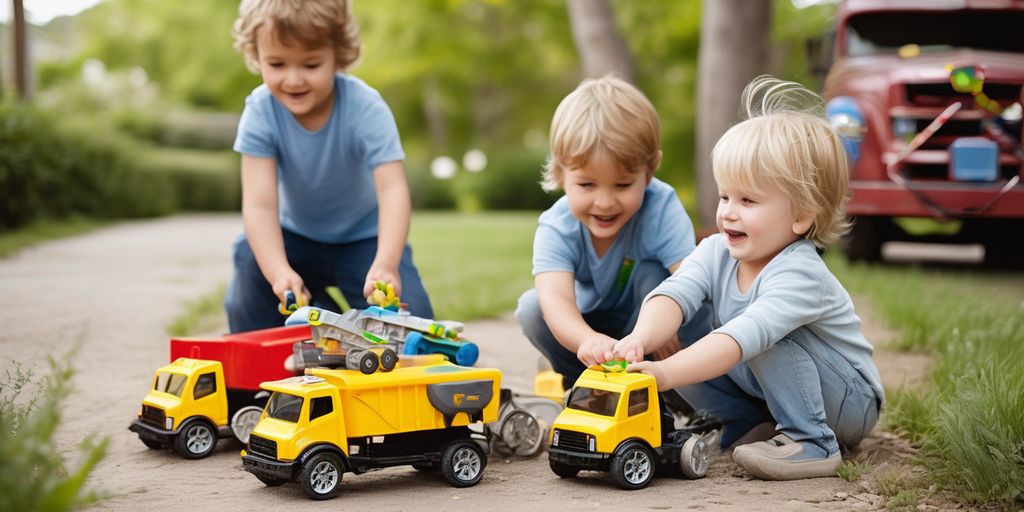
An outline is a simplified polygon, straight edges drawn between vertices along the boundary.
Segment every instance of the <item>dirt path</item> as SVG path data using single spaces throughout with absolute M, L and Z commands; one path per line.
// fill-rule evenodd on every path
M 134 417 L 156 368 L 167 362 L 167 327 L 189 301 L 209 293 L 230 276 L 230 242 L 242 230 L 238 215 L 202 215 L 126 223 L 78 237 L 46 243 L 0 261 L 0 370 L 7 370 L 16 361 L 43 372 L 48 354 L 63 354 L 76 345 L 74 392 L 66 406 L 57 442 L 61 449 L 73 455 L 75 444 L 91 432 L 111 437 L 109 453 L 92 475 L 91 486 L 111 493 L 94 510 L 235 510 L 276 509 L 423 510 L 441 507 L 468 510 L 633 510 L 637 509 L 742 510 L 870 510 L 884 507 L 882 498 L 869 492 L 871 477 L 851 483 L 835 478 L 790 482 L 763 482 L 751 479 L 725 456 L 713 461 L 708 477 L 698 481 L 658 478 L 646 491 L 622 492 L 596 473 L 572 481 L 560 480 L 548 469 L 546 455 L 530 460 L 507 460 L 492 455 L 481 484 L 467 489 L 453 489 L 435 475 L 419 473 L 411 468 L 394 468 L 363 475 L 345 474 L 343 494 L 334 502 L 309 502 L 294 485 L 268 489 L 240 467 L 237 444 L 223 440 L 209 460 L 185 461 L 166 452 L 148 451 L 126 427 Z M 481 345 L 481 365 L 502 368 L 506 387 L 529 392 L 538 356 L 509 318 L 469 323 L 466 333 Z M 884 461 L 905 450 L 892 435 L 876 434 L 864 444 Z M 920 367 L 923 361 L 911 358 L 894 367 L 882 366 L 883 375 L 904 383 L 905 368 Z M 873 336 L 884 336 L 869 319 L 864 320 Z

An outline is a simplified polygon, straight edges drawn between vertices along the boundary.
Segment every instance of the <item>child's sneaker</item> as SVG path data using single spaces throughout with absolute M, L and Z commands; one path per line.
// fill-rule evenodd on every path
M 733 453 L 733 460 L 756 477 L 765 480 L 792 480 L 819 477 L 836 476 L 836 472 L 842 461 L 841 456 L 838 452 L 825 458 L 811 459 L 800 459 L 805 449 L 802 445 L 782 433 L 772 439 L 736 447 Z

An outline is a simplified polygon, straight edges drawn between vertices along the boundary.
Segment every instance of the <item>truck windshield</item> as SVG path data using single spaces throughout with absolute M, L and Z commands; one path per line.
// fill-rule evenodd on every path
M 156 381 L 154 386 L 154 390 L 174 395 L 180 397 L 187 380 L 187 376 L 182 374 L 167 372 L 158 372 Z
M 302 407 L 303 401 L 302 397 L 292 395 L 278 392 L 274 392 L 267 404 L 266 411 L 269 417 L 290 422 L 297 423 L 299 419 Z
M 571 394 L 567 406 L 569 408 L 606 416 L 614 416 L 619 399 L 621 393 L 592 388 L 582 387 L 575 387 Z
M 1024 24 L 1024 11 L 1009 11 L 991 10 L 965 11 L 948 11 L 869 12 L 853 16 L 849 19 L 847 35 L 847 55 L 851 57 L 885 54 L 895 54 L 900 47 L 909 44 L 918 44 L 922 52 L 947 51 L 958 48 L 966 48 L 1019 53 L 1024 52 L 1024 33 L 1021 29 Z

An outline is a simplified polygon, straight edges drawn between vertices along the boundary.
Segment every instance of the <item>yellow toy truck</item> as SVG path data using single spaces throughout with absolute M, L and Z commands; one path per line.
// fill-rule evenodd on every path
M 321 500 L 338 496 L 343 472 L 358 473 L 386 467 L 408 465 L 423 471 L 439 469 L 445 480 L 455 487 L 469 487 L 479 482 L 487 462 L 485 451 L 486 435 L 474 432 L 470 425 L 495 422 L 498 418 L 501 372 L 496 369 L 460 367 L 449 363 L 409 366 L 400 363 L 397 369 L 387 373 L 366 374 L 348 369 L 306 369 L 306 375 L 261 384 L 262 388 L 272 393 L 261 418 L 249 437 L 248 449 L 242 452 L 243 467 L 269 487 L 295 481 L 309 498 Z
M 663 407 L 654 378 L 646 374 L 586 369 L 576 382 L 566 402 L 566 407 L 555 420 L 549 439 L 549 464 L 555 474 L 563 478 L 573 478 L 582 470 L 595 470 L 607 472 L 618 487 L 630 490 L 644 488 L 652 481 L 657 467 L 668 469 L 676 468 L 687 478 L 702 478 L 706 473 L 710 456 L 718 439 L 719 425 L 710 421 L 698 421 L 679 429 L 674 427 L 674 416 Z

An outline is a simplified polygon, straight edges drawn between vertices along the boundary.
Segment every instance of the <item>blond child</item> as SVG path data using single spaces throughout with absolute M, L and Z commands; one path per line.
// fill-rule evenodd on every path
M 720 232 L 703 241 L 678 271 L 647 297 L 634 330 L 616 345 L 614 355 L 634 362 L 628 369 L 655 375 L 660 389 L 677 388 L 694 407 L 706 410 L 724 422 L 723 447 L 749 441 L 760 423 L 769 422 L 777 433 L 773 438 L 736 447 L 732 458 L 757 478 L 784 480 L 834 475 L 841 462 L 840 451 L 855 447 L 874 425 L 884 399 L 878 372 L 871 358 L 873 348 L 864 337 L 849 295 L 828 269 L 816 250 L 835 242 L 848 226 L 844 210 L 848 176 L 848 161 L 840 140 L 820 114 L 820 99 L 801 85 L 761 76 L 745 88 L 742 103 L 749 118 L 727 131 L 712 152 L 714 175 L 721 196 L 715 221 Z M 663 362 L 641 361 L 642 355 L 659 347 L 709 299 L 713 306 L 713 332 Z M 814 109 L 799 108 L 810 102 Z
M 534 240 L 533 267 L 536 288 L 521 295 L 515 315 L 527 338 L 563 377 L 563 384 L 568 390 L 586 366 L 610 356 L 615 340 L 631 330 L 644 296 L 668 276 L 695 247 L 693 226 L 673 188 L 653 176 L 661 161 L 658 116 L 650 102 L 633 86 L 612 76 L 594 80 L 586 80 L 560 103 L 553 117 L 550 136 L 550 156 L 543 173 L 543 185 L 546 190 L 563 189 L 566 194 L 540 216 Z M 679 331 L 683 340 L 697 339 L 709 330 L 694 322 Z
M 234 244 L 234 274 L 224 299 L 231 332 L 282 325 L 276 306 L 290 289 L 299 299 L 326 306 L 333 303 L 323 290 L 336 285 L 353 307 L 363 308 L 376 280 L 390 282 L 414 315 L 430 318 L 433 312 L 406 242 L 410 223 L 411 202 L 402 164 L 404 156 L 393 115 L 379 93 L 360 80 L 343 72 L 359 58 L 360 49 L 359 32 L 347 0 L 242 0 L 234 27 L 235 46 L 244 56 L 249 69 L 260 74 L 264 82 L 247 97 L 233 148 L 242 154 L 241 168 L 245 233 Z

